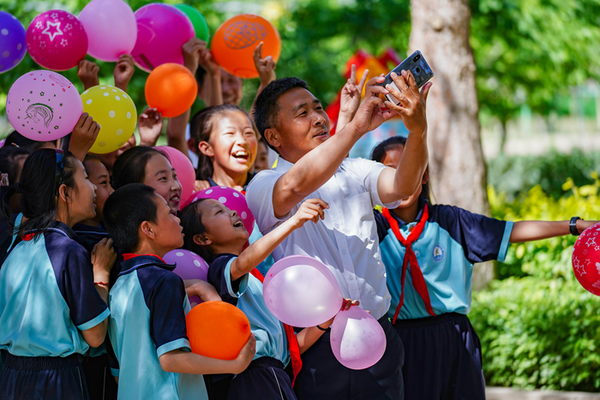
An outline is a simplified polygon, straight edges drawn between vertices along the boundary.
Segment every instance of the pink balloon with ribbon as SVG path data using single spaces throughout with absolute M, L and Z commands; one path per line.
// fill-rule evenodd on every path
M 228 207 L 230 210 L 234 210 L 240 216 L 249 235 L 253 233 L 255 219 L 249 208 L 244 195 L 235 189 L 223 186 L 215 186 L 192 194 L 184 204 L 182 208 L 200 199 L 208 198 L 217 200 Z
M 156 149 L 166 154 L 171 164 L 175 170 L 182 187 L 181 199 L 184 200 L 188 198 L 193 192 L 195 181 L 195 170 L 189 158 L 179 150 L 169 146 L 158 146 Z
M 358 370 L 369 368 L 378 362 L 386 351 L 387 341 L 384 330 L 378 321 L 368 313 L 362 309 L 356 306 L 352 306 L 348 311 L 340 311 L 335 317 L 331 327 L 331 333 L 330 338 L 333 354 L 340 363 L 349 369 Z
M 271 313 L 281 321 L 289 325 L 297 327 L 311 327 L 326 322 L 338 313 L 343 303 L 343 298 L 337 282 L 331 271 L 321 262 L 311 257 L 300 255 L 294 255 L 279 260 L 271 267 L 265 277 L 263 285 L 263 294 L 265 302 Z
M 177 249 L 169 252 L 162 259 L 169 264 L 176 264 L 175 273 L 184 280 L 193 279 L 199 279 L 207 282 L 207 277 L 209 266 L 204 259 L 192 251 L 181 249 Z M 190 304 L 199 304 L 202 302 L 198 296 L 193 296 L 189 298 Z
M 74 85 L 59 73 L 45 70 L 37 70 L 25 74 L 15 81 L 8 93 L 6 105 L 7 116 L 11 124 L 19 133 L 28 138 L 37 141 L 51 141 L 63 137 L 72 131 L 83 112 L 83 106 L 81 98 Z
M 86 55 L 88 48 L 88 40 L 86 32 L 80 21 L 71 13 L 61 10 L 50 10 L 39 15 L 33 19 L 26 32 L 26 47 L 33 60 L 44 68 L 59 71 L 71 69 L 76 66 Z

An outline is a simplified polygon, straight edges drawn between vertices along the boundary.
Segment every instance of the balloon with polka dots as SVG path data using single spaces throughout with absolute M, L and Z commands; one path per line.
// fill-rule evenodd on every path
M 85 91 L 81 94 L 81 99 L 83 103 L 83 111 L 88 113 L 101 127 L 100 132 L 94 144 L 90 150 L 91 153 L 102 154 L 109 153 L 118 149 L 130 139 L 131 135 L 133 135 L 137 120 L 137 114 L 135 105 L 130 96 L 122 90 L 116 87 L 108 85 L 97 85 Z
M 4 11 L 0 11 L 0 74 L 13 68 L 21 62 L 25 55 L 26 51 L 26 45 L 25 41 L 26 33 L 24 26 L 16 17 Z
M 74 85 L 59 73 L 45 70 L 37 70 L 25 74 L 15 81 L 11 87 L 7 96 L 6 111 L 9 120 L 14 129 L 27 138 L 37 141 L 51 141 L 63 137 L 73 130 L 83 111 L 82 101 Z

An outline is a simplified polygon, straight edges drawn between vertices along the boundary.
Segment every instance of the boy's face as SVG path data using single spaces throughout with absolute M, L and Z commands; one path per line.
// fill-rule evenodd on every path
M 162 196 L 155 194 L 154 199 L 157 209 L 156 222 L 149 222 L 149 223 L 155 233 L 154 243 L 156 250 L 161 250 L 162 254 L 165 254 L 169 251 L 179 248 L 184 244 L 182 231 L 183 229 L 180 224 L 180 219 L 171 213 L 171 210 L 166 201 Z
M 280 96 L 278 100 L 279 112 L 277 119 L 277 126 L 273 128 L 278 134 L 279 146 L 276 146 L 280 154 L 288 161 L 294 163 L 307 153 L 311 151 L 330 137 L 330 121 L 319 100 L 314 97 L 309 91 L 303 88 L 294 88 Z

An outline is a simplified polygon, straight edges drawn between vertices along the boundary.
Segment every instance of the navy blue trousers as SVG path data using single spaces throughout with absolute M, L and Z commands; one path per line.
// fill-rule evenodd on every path
M 8 354 L 0 372 L 0 400 L 21 400 L 40 399 L 49 400 L 78 399 L 89 400 L 83 369 L 79 360 L 81 356 L 73 355 L 64 358 L 58 357 L 18 357 Z
M 247 369 L 243 372 L 235 376 L 231 382 L 228 399 L 231 400 L 297 400 L 296 396 L 292 388 L 290 377 L 284 370 L 283 365 L 279 360 L 269 357 L 261 357 L 251 362 Z
M 406 355 L 403 371 L 405 392 L 406 399 L 431 400 L 459 400 L 463 399 L 476 400 L 485 400 L 485 384 L 482 371 L 481 344 L 478 337 L 466 316 L 461 314 L 451 313 L 434 317 L 411 320 L 397 320 L 394 326 L 405 347 Z
M 386 350 L 381 360 L 373 366 L 364 370 L 350 370 L 339 363 L 333 354 L 330 342 L 330 331 L 325 332 L 302 356 L 303 367 L 296 379 L 294 389 L 299 400 L 404 400 L 404 393 L 402 371 L 404 360 L 404 349 L 401 340 L 385 315 L 379 321 L 383 328 L 386 335 L 387 343 Z M 416 400 L 408 396 L 406 400 Z

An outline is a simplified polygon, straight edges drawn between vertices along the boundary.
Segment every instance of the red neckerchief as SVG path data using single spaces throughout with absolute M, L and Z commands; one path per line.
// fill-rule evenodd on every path
M 406 240 L 401 234 L 398 223 L 387 208 L 383 208 L 382 213 L 388 222 L 393 232 L 398 240 L 406 249 L 405 256 L 403 262 L 401 278 L 401 294 L 398 306 L 393 317 L 392 323 L 395 323 L 400 310 L 403 306 L 404 292 L 404 286 L 407 268 L 409 263 L 411 267 L 411 273 L 413 284 L 415 288 L 425 304 L 426 310 L 431 316 L 435 316 L 431 306 L 430 298 L 426 284 L 416 256 L 412 248 L 412 244 L 419 238 L 422 233 L 429 216 L 427 203 L 423 209 L 423 213 L 420 220 L 410 232 Z
M 285 333 L 288 340 L 288 344 L 290 353 L 293 372 L 293 376 L 292 385 L 293 386 L 296 378 L 301 369 L 302 365 L 299 346 L 293 327 L 283 323 Z M 255 277 L 263 284 L 264 278 L 258 269 L 254 268 L 250 273 Z
M 164 263 L 167 264 L 162 258 L 157 255 L 153 254 L 140 254 L 128 253 L 124 253 L 123 256 L 123 261 L 126 261 L 133 258 L 140 256 L 151 256 L 155 257 L 159 259 Z

